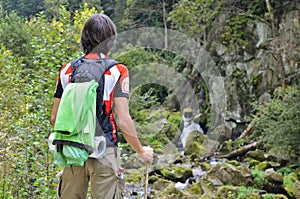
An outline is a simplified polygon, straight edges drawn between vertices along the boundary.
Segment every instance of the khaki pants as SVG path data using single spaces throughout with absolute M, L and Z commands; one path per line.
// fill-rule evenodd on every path
M 120 177 L 119 166 L 120 168 L 119 159 L 119 155 L 116 148 L 110 147 L 106 149 L 106 155 L 101 159 L 88 158 L 88 159 L 83 166 L 79 166 L 65 167 L 60 178 L 58 189 L 58 195 L 60 199 L 87 199 L 88 187 L 90 181 L 91 199 L 122 199 L 125 185 L 125 180 L 121 180 Z

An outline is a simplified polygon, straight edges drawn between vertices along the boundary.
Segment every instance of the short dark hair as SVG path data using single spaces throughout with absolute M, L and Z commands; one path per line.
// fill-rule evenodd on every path
M 86 22 L 82 30 L 81 37 L 81 43 L 82 49 L 85 54 L 92 52 L 102 53 L 107 54 L 114 44 L 115 42 L 117 33 L 115 24 L 112 21 L 107 15 L 103 14 L 95 14 L 89 18 Z

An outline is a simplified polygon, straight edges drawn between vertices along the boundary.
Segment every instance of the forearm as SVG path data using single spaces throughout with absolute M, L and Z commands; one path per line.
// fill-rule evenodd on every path
M 132 120 L 130 116 L 125 117 L 127 118 L 121 118 L 123 119 L 119 120 L 119 127 L 121 130 L 122 134 L 124 138 L 131 146 L 137 153 L 143 153 L 144 151 L 144 150 L 137 135 L 136 129 L 135 129 L 133 120 Z
M 126 140 L 131 146 L 140 156 L 143 160 L 147 162 L 151 162 L 153 157 L 153 149 L 150 147 L 143 147 L 140 142 L 135 128 L 134 123 L 129 113 L 128 100 L 129 99 L 122 97 L 118 97 L 120 98 L 115 98 L 115 102 L 118 125 L 121 130 L 123 136 Z
M 56 119 L 56 118 L 58 110 L 58 108 L 60 103 L 60 99 L 58 98 L 54 98 L 53 106 L 52 110 L 51 123 L 54 127 Z

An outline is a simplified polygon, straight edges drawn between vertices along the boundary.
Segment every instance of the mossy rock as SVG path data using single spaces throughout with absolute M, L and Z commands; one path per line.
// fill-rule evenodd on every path
M 225 199 L 223 198 L 230 199 L 236 199 L 239 193 L 240 188 L 239 187 L 231 186 L 220 186 L 222 187 L 218 188 L 217 193 L 215 199 Z
M 127 182 L 140 183 L 143 175 L 143 172 L 140 171 L 135 169 L 128 169 L 130 170 L 125 169 L 126 180 Z
M 149 115 L 148 117 L 150 120 L 150 122 L 154 122 L 158 120 L 167 119 L 169 117 L 170 113 L 170 112 L 165 109 L 158 109 L 156 110 L 152 110 Z
M 152 188 L 154 191 L 158 191 L 158 192 L 163 190 L 167 188 L 170 184 L 173 184 L 174 187 L 174 182 L 164 179 L 158 178 L 154 184 L 153 182 Z
M 147 181 L 151 184 L 153 184 L 160 180 L 160 178 L 159 177 L 155 175 L 151 175 L 150 177 L 149 175 L 149 180 Z
M 264 199 L 287 199 L 289 198 L 284 195 L 280 194 L 273 194 L 267 193 L 269 194 L 263 194 L 262 197 Z
M 247 162 L 248 162 L 250 167 L 253 168 L 261 163 L 260 162 L 260 161 L 250 158 L 246 158 L 242 161 Z
M 284 176 L 283 181 L 283 187 L 291 197 L 300 198 L 300 188 L 299 190 L 300 185 L 300 181 L 298 179 L 298 170 L 295 170 L 295 171 L 286 176 Z
M 207 162 L 203 162 L 199 164 L 201 165 L 200 166 L 202 170 L 203 171 L 209 171 L 210 169 L 210 164 Z
M 271 167 L 271 163 L 266 161 L 264 161 L 259 164 L 255 166 L 255 170 L 256 169 L 263 171 Z
M 226 163 L 236 166 L 240 166 L 241 165 L 240 162 L 239 162 L 235 160 L 229 160 L 227 161 L 226 162 Z
M 293 185 L 293 194 L 295 198 L 300 198 L 300 181 L 296 181 Z
M 185 155 L 189 155 L 196 154 L 198 156 L 205 155 L 206 153 L 206 149 L 203 145 L 202 147 L 202 144 L 198 142 L 194 142 L 192 143 L 187 146 L 186 147 L 184 150 Z
M 202 156 L 206 155 L 208 152 L 207 146 L 206 148 L 204 144 L 208 142 L 208 138 L 203 134 L 196 130 L 191 133 L 186 142 L 186 146 L 184 149 L 184 151 L 185 155 L 189 155 L 194 154 L 198 155 L 199 157 Z
M 181 167 L 175 166 L 171 166 L 173 167 L 167 167 L 160 169 L 160 171 L 162 175 L 165 179 L 171 180 L 175 182 L 177 182 L 179 181 L 183 183 L 184 182 L 189 178 L 193 176 L 193 173 L 191 168 Z
M 138 154 L 136 153 L 131 154 L 126 160 L 123 160 L 123 165 L 125 168 L 132 169 L 138 169 L 144 166 L 145 164 L 143 160 L 139 157 L 138 158 Z
M 190 184 L 186 187 L 186 191 L 187 191 L 192 194 L 201 195 L 203 194 L 203 192 L 202 188 L 200 184 L 200 182 L 196 183 L 195 183 L 191 185 Z
M 216 184 L 214 184 L 218 186 L 223 184 L 226 185 L 230 184 L 235 186 L 239 185 L 244 185 L 246 186 L 252 183 L 252 177 L 250 169 L 245 165 L 241 165 L 240 169 L 230 164 L 223 162 L 225 163 L 220 163 L 215 165 L 208 173 L 204 178 L 211 182 L 216 182 Z
M 269 169 L 267 169 L 264 174 L 264 176 L 269 182 L 274 183 L 278 183 L 282 184 L 283 182 L 283 175 L 281 173 L 275 172 L 273 168 Z
M 182 199 L 184 195 L 180 190 L 176 189 L 174 183 L 172 183 L 168 185 L 165 189 L 160 192 L 156 194 L 159 197 L 155 197 L 153 198 L 168 199 Z
M 233 149 L 233 142 L 230 138 L 229 140 L 225 141 L 224 145 L 223 143 L 221 150 L 220 148 L 220 153 L 225 153 L 223 154 L 231 152 Z
M 245 156 L 246 158 L 250 158 L 260 161 L 264 161 L 265 159 L 264 152 L 262 150 L 256 149 L 255 151 L 251 151 L 247 152 Z

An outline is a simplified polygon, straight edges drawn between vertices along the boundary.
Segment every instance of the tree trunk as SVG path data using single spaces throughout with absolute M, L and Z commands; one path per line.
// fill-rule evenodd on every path
M 256 148 L 258 144 L 257 142 L 253 142 L 253 143 L 246 145 L 229 153 L 227 154 L 222 155 L 218 155 L 215 157 L 222 158 L 234 158 L 238 156 L 244 155 L 246 152 L 256 149 Z

